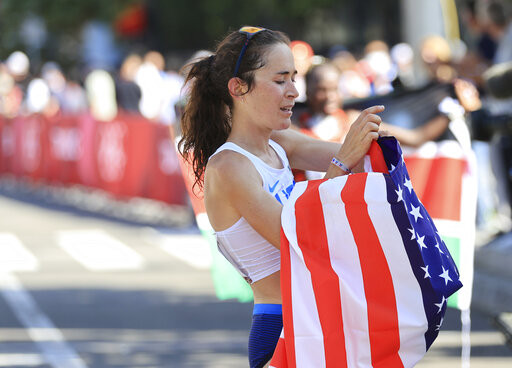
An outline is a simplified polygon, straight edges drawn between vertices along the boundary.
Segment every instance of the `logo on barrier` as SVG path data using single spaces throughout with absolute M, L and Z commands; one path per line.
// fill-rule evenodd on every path
M 122 179 L 125 169 L 127 160 L 123 141 L 126 135 L 127 131 L 126 127 L 121 123 L 114 121 L 103 124 L 99 131 L 100 135 L 100 140 L 98 154 L 98 161 L 99 173 L 102 179 L 108 182 L 114 182 Z
M 77 161 L 80 155 L 81 144 L 80 143 L 81 136 L 79 131 L 77 128 L 65 127 L 53 127 L 50 133 L 51 150 L 54 157 L 62 161 Z
M 42 149 L 41 144 L 41 131 L 40 122 L 37 120 L 28 119 L 24 128 L 23 136 L 22 149 L 22 166 L 25 172 L 33 172 L 39 167 L 41 160 L 41 153 Z
M 159 167 L 161 171 L 165 174 L 180 174 L 180 170 L 178 158 L 175 151 L 174 145 L 170 139 L 166 139 L 160 141 L 158 148 L 159 156 Z
M 2 152 L 3 156 L 11 156 L 14 154 L 15 146 L 15 139 L 13 129 L 9 126 L 4 126 L 2 130 L 1 141 L 2 148 Z

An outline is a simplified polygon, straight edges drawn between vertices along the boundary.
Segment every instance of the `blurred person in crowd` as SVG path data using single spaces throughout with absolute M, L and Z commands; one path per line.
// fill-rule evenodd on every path
M 139 105 L 141 98 L 141 89 L 135 81 L 135 78 L 139 68 L 142 64 L 142 58 L 136 54 L 129 54 L 122 62 L 118 75 L 115 79 L 116 100 L 119 108 L 125 111 L 133 113 L 139 113 Z
M 189 70 L 186 81 L 192 83 L 182 121 L 183 138 L 180 142 L 180 150 L 186 159 L 192 162 L 196 185 L 203 187 L 206 210 L 211 224 L 216 232 L 219 249 L 250 284 L 254 295 L 253 321 L 249 341 L 249 359 L 251 368 L 267 367 L 282 330 L 282 318 L 280 280 L 280 254 L 281 210 L 295 184 L 291 168 L 326 171 L 327 178 L 345 175 L 359 164 L 373 140 L 378 138 L 380 118 L 375 114 L 384 110 L 383 106 L 375 106 L 366 110 L 352 125 L 343 144 L 316 140 L 289 129 L 291 124 L 292 108 L 298 95 L 294 82 L 297 73 L 288 37 L 280 32 L 254 27 L 244 27 L 239 31 L 230 33 L 219 45 L 215 53 L 194 63 Z
M 485 29 L 496 43 L 496 50 L 492 60 L 494 65 L 495 64 L 512 61 L 512 19 L 510 7 L 512 7 L 509 2 L 507 5 L 503 2 L 497 1 L 491 1 L 486 8 L 486 13 L 484 23 Z
M 290 45 L 294 58 L 295 65 L 297 69 L 297 75 L 295 79 L 295 84 L 299 94 L 298 98 L 295 100 L 298 102 L 306 102 L 306 85 L 305 78 L 306 74 L 313 64 L 313 60 L 314 52 L 310 44 L 304 41 L 298 40 L 293 40 Z
M 106 70 L 97 69 L 88 74 L 85 80 L 85 86 L 91 114 L 96 119 L 104 121 L 111 121 L 117 114 L 117 107 L 115 93 L 115 84 L 111 75 Z
M 5 62 L 5 71 L 9 74 L 4 77 L 8 82 L 7 86 L 10 86 L 6 92 L 4 102 L 7 115 L 12 117 L 21 112 L 28 85 L 30 81 L 29 77 L 30 73 L 30 62 L 26 54 L 20 51 L 15 51 L 9 55 Z
M 16 85 L 15 80 L 4 63 L 0 63 L 0 114 L 6 117 L 11 118 L 17 115 L 20 109 L 23 99 L 23 92 L 20 87 Z
M 33 78 L 28 84 L 26 96 L 25 100 L 26 108 L 26 112 L 30 114 L 33 113 L 42 113 L 50 115 L 56 114 L 55 106 L 51 106 L 51 93 L 47 83 L 43 79 L 39 78 Z
M 47 114 L 53 115 L 59 112 L 65 114 L 78 114 L 86 112 L 88 109 L 87 97 L 84 89 L 76 82 L 68 80 L 57 63 L 53 62 L 48 62 L 43 65 L 41 72 L 41 77 L 48 85 L 51 95 Z
M 346 113 L 342 109 L 343 100 L 338 88 L 340 77 L 340 72 L 331 62 L 312 67 L 306 75 L 306 94 L 307 98 L 306 103 L 307 108 L 297 112 L 294 122 L 300 129 L 304 133 L 312 136 L 316 138 L 328 141 L 342 142 L 348 131 L 350 126 L 349 118 Z
M 512 61 L 512 5 L 508 3 L 496 1 L 491 1 L 487 6 L 485 15 L 483 22 L 485 28 L 492 38 L 496 41 L 497 45 L 495 54 L 493 58 L 493 65 L 501 64 Z M 512 115 L 512 97 L 508 98 L 498 99 L 491 96 L 486 96 L 485 102 L 485 107 L 494 115 L 505 114 Z
M 416 82 L 416 78 L 414 74 L 414 52 L 412 48 L 409 44 L 405 43 L 400 43 L 395 45 L 391 48 L 390 55 L 393 62 L 396 66 L 397 70 L 397 76 L 392 82 L 393 89 L 397 90 L 408 89 L 413 88 Z
M 432 76 L 432 80 L 428 88 L 433 93 L 442 92 L 437 99 L 439 102 L 437 107 L 440 118 L 449 116 L 451 111 L 459 109 L 462 114 L 481 110 L 482 106 L 489 107 L 489 97 L 481 97 L 473 82 L 458 77 L 456 65 L 452 65 L 449 45 L 444 39 L 438 36 L 426 38 L 422 45 L 421 52 L 424 63 Z M 471 147 L 476 154 L 477 163 L 479 172 L 478 181 L 477 227 L 484 232 L 493 232 L 497 229 L 505 230 L 510 223 L 510 216 L 511 210 L 506 188 L 507 178 L 498 141 L 488 142 L 479 141 L 477 136 L 471 143 Z M 472 115 L 471 123 L 474 127 L 475 122 Z
M 138 69 L 135 76 L 135 81 L 140 88 L 141 92 L 141 98 L 139 104 L 139 112 L 145 117 L 151 120 L 157 120 L 160 116 L 165 91 L 164 76 L 165 61 L 161 53 L 154 51 L 149 51 L 144 55 L 142 63 Z
M 366 75 L 370 83 L 372 94 L 381 95 L 391 93 L 393 89 L 391 82 L 395 79 L 397 74 L 395 65 L 392 62 L 388 46 L 383 40 L 373 40 L 365 46 L 364 56 L 360 63 L 363 63 Z
M 81 114 L 87 112 L 89 108 L 86 92 L 80 83 L 72 79 L 68 79 L 66 83 L 65 89 L 63 95 L 63 99 L 61 103 L 61 112 L 68 114 Z
M 475 111 L 481 107 L 481 102 L 480 95 L 473 82 L 458 78 L 457 66 L 452 61 L 452 52 L 449 44 L 442 36 L 427 36 L 423 41 L 421 45 L 421 54 L 422 60 L 430 76 L 430 85 L 433 89 L 437 86 L 446 86 L 446 96 L 451 98 L 463 107 L 466 112 Z
M 496 42 L 488 33 L 482 21 L 482 1 L 468 0 L 462 8 L 461 22 L 464 26 L 462 30 L 463 37 L 468 47 L 467 53 L 459 63 L 458 68 L 459 75 L 464 78 L 468 78 L 472 80 L 479 86 L 483 86 L 482 74 L 491 64 L 496 51 Z
M 307 88 L 307 94 L 306 109 L 296 111 L 297 117 L 294 121 L 294 125 L 303 133 L 312 137 L 332 142 L 343 142 L 350 128 L 352 122 L 356 119 L 360 112 L 352 109 L 343 111 L 343 99 L 338 87 L 341 77 L 339 70 L 331 62 L 312 67 L 306 76 Z M 392 125 L 392 121 L 388 123 L 382 122 L 380 126 L 383 130 L 397 138 L 403 146 L 417 147 L 428 141 L 438 138 L 446 129 L 448 125 L 448 118 L 435 116 L 423 125 L 413 128 L 408 128 Z M 294 170 L 294 174 L 296 181 L 308 179 L 317 179 L 324 174 L 318 172 Z
M 178 71 L 179 67 L 175 69 L 168 67 L 164 74 L 163 80 L 164 82 L 164 90 L 160 115 L 160 122 L 167 125 L 174 124 L 178 118 L 175 107 L 177 103 L 181 100 L 181 95 L 184 82 L 184 78 Z
M 82 41 L 82 59 L 87 71 L 95 70 L 99 69 L 113 72 L 119 60 L 119 50 L 116 44 L 111 26 L 102 21 L 92 20 L 86 23 L 83 28 L 81 33 Z
M 370 96 L 371 92 L 371 87 L 370 83 L 363 72 L 360 65 L 352 53 L 347 50 L 340 50 L 333 54 L 332 58 L 332 62 L 338 69 L 340 73 L 339 89 L 341 94 L 344 99 L 363 98 Z

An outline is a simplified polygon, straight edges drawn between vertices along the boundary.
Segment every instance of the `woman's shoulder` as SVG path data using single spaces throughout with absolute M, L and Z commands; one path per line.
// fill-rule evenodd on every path
M 249 159 L 243 155 L 235 151 L 228 150 L 224 150 L 219 152 L 209 159 L 206 167 L 205 180 L 205 185 L 223 186 L 225 188 L 229 187 L 238 182 L 242 182 L 246 180 L 253 180 L 257 178 L 261 180 L 257 171 Z

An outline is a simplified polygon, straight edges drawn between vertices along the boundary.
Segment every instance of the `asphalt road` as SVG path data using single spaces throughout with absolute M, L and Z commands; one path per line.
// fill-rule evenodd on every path
M 66 207 L 51 206 L 39 197 L 9 195 L 0 196 L 0 367 L 104 368 L 123 367 L 247 367 L 246 348 L 252 306 L 233 301 L 221 302 L 216 299 L 209 273 L 209 251 L 194 226 L 155 227 L 111 219 Z M 512 350 L 505 345 L 503 336 L 486 316 L 473 311 L 472 349 L 471 368 L 512 367 Z M 417 368 L 461 366 L 460 313 L 449 309 L 440 336 Z

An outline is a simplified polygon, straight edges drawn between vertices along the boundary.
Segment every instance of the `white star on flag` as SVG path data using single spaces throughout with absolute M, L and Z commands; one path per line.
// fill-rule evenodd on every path
M 415 239 L 416 237 L 415 238 L 415 233 L 414 229 L 408 229 L 411 233 L 411 240 Z
M 416 207 L 415 206 L 411 204 L 412 209 L 409 213 L 414 216 L 416 223 L 419 216 L 419 218 L 420 218 L 424 218 L 423 217 L 420 212 L 420 206 Z
M 420 246 L 420 250 L 422 248 L 427 248 L 427 247 L 424 242 L 425 236 L 420 237 L 419 234 L 416 234 L 417 238 L 417 241 Z
M 444 269 L 444 266 L 442 266 L 443 273 L 438 276 L 442 278 L 445 280 L 445 285 L 449 284 L 448 283 L 448 281 L 453 281 L 449 276 L 448 272 L 449 271 Z
M 406 178 L 404 183 L 404 187 L 405 185 L 409 190 L 410 194 L 411 193 L 413 188 L 412 185 L 411 181 L 407 178 Z
M 439 309 L 437 313 L 440 313 L 444 304 L 446 300 L 443 294 L 442 301 L 439 303 L 434 303 Z
M 399 190 L 395 190 L 395 193 L 396 191 L 398 197 L 397 201 L 400 202 L 398 201 L 403 201 L 403 192 L 401 187 L 399 187 Z
M 426 265 L 426 267 L 420 267 L 425 273 L 424 279 L 425 278 L 431 278 L 431 274 L 430 276 L 428 269 L 429 265 Z
M 440 325 L 435 326 L 437 327 L 436 330 L 437 331 L 439 331 L 442 325 L 444 319 L 442 317 L 439 324 Z
M 435 246 L 438 250 L 440 254 L 444 254 L 444 252 L 440 249 L 440 245 L 437 241 L 436 239 L 436 244 Z
M 395 167 L 392 163 L 391 165 L 391 170 L 389 171 L 394 171 Z

